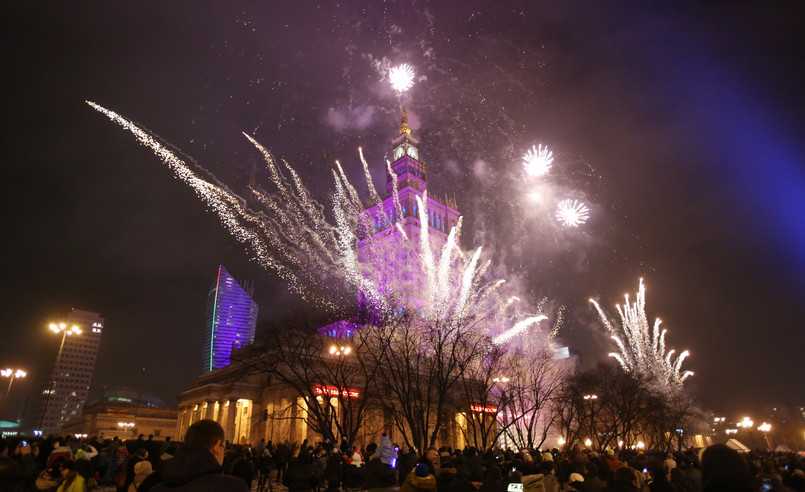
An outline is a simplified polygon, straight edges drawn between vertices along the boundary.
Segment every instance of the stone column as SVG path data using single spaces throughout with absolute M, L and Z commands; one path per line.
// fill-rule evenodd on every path
M 236 428 L 237 408 L 237 399 L 229 399 L 229 405 L 227 411 L 225 433 L 225 437 L 233 443 L 236 438 L 235 433 Z
M 206 404 L 205 416 L 203 417 L 206 419 L 213 419 L 214 408 L 215 402 L 213 401 L 207 401 Z

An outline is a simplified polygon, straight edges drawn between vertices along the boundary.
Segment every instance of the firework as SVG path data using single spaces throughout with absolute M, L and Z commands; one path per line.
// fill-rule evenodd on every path
M 538 146 L 533 146 L 523 157 L 523 163 L 526 173 L 531 176 L 541 176 L 547 174 L 551 167 L 553 160 L 553 154 L 546 145 L 544 148 L 541 144 Z
M 403 93 L 412 87 L 414 83 L 414 72 L 411 66 L 407 64 L 404 64 L 391 68 L 388 74 L 389 80 L 393 88 L 399 93 Z
M 557 209 L 556 216 L 557 220 L 565 226 L 568 227 L 577 227 L 580 225 L 585 223 L 589 217 L 589 210 L 586 205 L 575 200 L 565 199 L 560 202 Z
M 660 328 L 661 322 L 658 317 L 651 326 L 645 312 L 645 287 L 641 277 L 635 302 L 630 305 L 628 294 L 625 298 L 625 304 L 616 306 L 621 319 L 621 328 L 615 328 L 597 302 L 591 298 L 590 301 L 595 307 L 602 321 L 618 348 L 618 352 L 608 354 L 619 362 L 623 369 L 653 382 L 661 389 L 670 390 L 679 388 L 688 377 L 694 374 L 690 371 L 681 371 L 681 365 L 690 353 L 685 350 L 674 360 L 675 349 L 666 352 L 665 339 L 668 330 Z
M 268 150 L 249 135 L 243 134 L 263 156 L 274 192 L 250 186 L 251 200 L 262 208 L 254 211 L 245 200 L 214 179 L 204 179 L 190 167 L 199 167 L 191 160 L 181 158 L 149 132 L 114 112 L 88 101 L 89 105 L 135 135 L 138 141 L 152 150 L 180 179 L 188 184 L 217 214 L 224 225 L 234 236 L 252 249 L 259 264 L 286 279 L 291 289 L 329 309 L 354 304 L 357 291 L 367 308 L 387 318 L 403 307 L 442 325 L 469 319 L 483 319 L 490 334 L 501 333 L 495 343 L 506 343 L 547 318 L 540 314 L 521 313 L 516 303 L 502 300 L 500 289 L 504 279 L 486 280 L 491 261 L 481 259 L 482 247 L 469 254 L 458 248 L 462 219 L 450 230 L 446 240 L 432 239 L 428 225 L 429 210 L 427 193 L 416 196 L 420 226 L 414 237 L 408 237 L 402 224 L 403 213 L 395 175 L 387 161 L 386 165 L 392 180 L 392 201 L 382 201 L 373 185 L 363 153 L 359 151 L 370 199 L 369 207 L 362 202 L 356 189 L 348 180 L 340 163 L 336 162 L 332 174 L 334 185 L 329 208 L 314 199 L 293 167 L 285 161 L 277 162 Z M 378 228 L 390 230 L 390 234 L 365 234 Z

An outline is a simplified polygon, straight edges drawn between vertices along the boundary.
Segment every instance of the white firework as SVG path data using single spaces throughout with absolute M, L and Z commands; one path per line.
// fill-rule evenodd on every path
M 399 93 L 403 93 L 412 87 L 414 83 L 414 77 L 415 75 L 412 67 L 407 64 L 402 64 L 390 69 L 388 74 L 389 80 L 393 88 Z
M 491 334 L 506 332 L 496 343 L 505 343 L 519 334 L 526 336 L 529 327 L 536 327 L 546 316 L 519 312 L 516 302 L 503 301 L 500 289 L 505 280 L 486 280 L 490 260 L 481 261 L 481 247 L 469 254 L 458 247 L 462 221 L 460 217 L 441 248 L 435 248 L 428 225 L 429 204 L 426 191 L 416 198 L 419 224 L 426 224 L 415 237 L 408 237 L 403 225 L 403 211 L 396 185 L 396 176 L 387 161 L 387 170 L 393 179 L 392 210 L 387 210 L 372 182 L 367 163 L 359 149 L 371 205 L 367 207 L 345 174 L 339 162 L 333 170 L 332 219 L 327 218 L 324 206 L 314 199 L 295 170 L 285 160 L 280 167 L 269 151 L 248 135 L 243 135 L 262 153 L 275 193 L 269 193 L 254 186 L 248 190 L 264 209 L 256 212 L 248 207 L 246 199 L 237 195 L 220 182 L 213 183 L 200 177 L 187 162 L 160 142 L 151 133 L 116 113 L 87 100 L 89 105 L 135 135 L 139 142 L 152 150 L 179 178 L 190 186 L 218 215 L 224 225 L 236 238 L 249 246 L 262 267 L 274 271 L 287 281 L 291 289 L 331 309 L 353 303 L 356 290 L 370 309 L 386 317 L 397 310 L 403 299 L 414 297 L 420 302 L 412 307 L 424 317 L 442 323 L 459 322 L 467 318 L 483 319 Z M 407 258 L 407 264 L 395 266 L 394 273 L 401 279 L 390 283 L 385 266 L 400 256 Z M 395 236 L 395 241 L 384 240 L 387 235 L 366 235 L 375 228 L 379 221 L 381 230 L 386 229 Z
M 587 206 L 577 200 L 565 199 L 560 202 L 557 208 L 556 217 L 558 221 L 567 227 L 577 227 L 587 221 L 589 217 L 589 210 Z
M 546 147 L 541 144 L 538 146 L 532 146 L 532 149 L 529 149 L 523 157 L 523 163 L 525 171 L 528 175 L 537 177 L 547 174 L 551 167 L 553 160 L 553 153 Z
M 612 325 L 604 312 L 594 299 L 589 300 L 595 307 L 602 321 L 618 348 L 618 352 L 608 354 L 619 362 L 623 369 L 655 383 L 661 389 L 670 390 L 680 388 L 685 380 L 694 374 L 692 371 L 681 371 L 681 365 L 690 353 L 685 350 L 674 359 L 675 350 L 666 351 L 665 339 L 667 330 L 660 328 L 661 322 L 658 317 L 652 326 L 649 322 L 645 310 L 645 287 L 641 277 L 635 302 L 629 305 L 629 295 L 625 295 L 625 304 L 616 306 L 621 319 L 621 327 L 617 328 Z

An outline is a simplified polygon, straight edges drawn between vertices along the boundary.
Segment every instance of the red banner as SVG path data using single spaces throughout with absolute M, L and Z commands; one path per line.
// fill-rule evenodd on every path
M 360 398 L 360 392 L 358 389 L 348 388 L 339 388 L 335 386 L 315 384 L 312 389 L 314 394 L 320 396 L 338 397 L 339 395 L 348 398 Z
M 494 414 L 498 413 L 498 409 L 496 406 L 476 404 L 470 404 L 470 410 L 475 413 L 487 413 Z

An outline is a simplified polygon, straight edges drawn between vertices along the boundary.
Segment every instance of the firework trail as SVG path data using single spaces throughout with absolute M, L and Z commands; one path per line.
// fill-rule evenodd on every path
M 681 365 L 689 354 L 686 349 L 674 360 L 675 349 L 666 352 L 665 339 L 667 330 L 660 328 L 661 321 L 658 317 L 651 326 L 645 312 L 645 287 L 641 277 L 635 302 L 630 305 L 628 294 L 625 298 L 625 304 L 616 306 L 621 319 L 621 326 L 618 330 L 612 325 L 604 312 L 594 299 L 589 300 L 595 307 L 602 321 L 618 348 L 618 352 L 608 354 L 618 361 L 625 371 L 642 376 L 653 382 L 660 388 L 666 390 L 674 390 L 680 388 L 685 380 L 694 373 L 690 371 L 681 372 Z
M 393 179 L 392 202 L 395 213 L 389 213 L 372 183 L 363 154 L 359 152 L 372 205 L 366 206 L 338 163 L 332 171 L 334 186 L 331 196 L 333 218 L 328 218 L 322 205 L 313 198 L 295 170 L 284 160 L 279 165 L 270 152 L 248 134 L 243 134 L 262 155 L 272 184 L 276 191 L 270 193 L 251 185 L 248 190 L 264 210 L 255 211 L 248 207 L 246 200 L 224 186 L 199 177 L 190 164 L 157 140 L 154 135 L 118 114 L 87 100 L 89 105 L 132 133 L 140 143 L 148 147 L 217 214 L 224 225 L 234 236 L 253 250 L 257 261 L 263 268 L 277 272 L 295 292 L 328 308 L 336 309 L 356 300 L 356 290 L 370 309 L 388 316 L 409 299 L 418 299 L 416 306 L 403 306 L 414 309 L 424 317 L 448 323 L 468 318 L 482 319 L 490 334 L 503 333 L 495 339 L 496 343 L 506 343 L 547 318 L 541 314 L 520 313 L 517 302 L 508 302 L 499 291 L 505 280 L 486 280 L 490 260 L 482 261 L 480 247 L 471 254 L 464 253 L 458 245 L 462 222 L 461 217 L 441 247 L 430 234 L 428 223 L 428 200 L 426 191 L 416 197 L 419 217 L 418 237 L 408 237 L 401 223 L 403 215 L 394 174 L 388 162 L 387 167 Z M 396 278 L 390 279 L 385 268 L 389 258 L 407 257 L 405 264 L 395 266 Z M 393 241 L 382 240 L 386 236 L 367 233 L 378 229 L 388 229 L 398 236 Z

